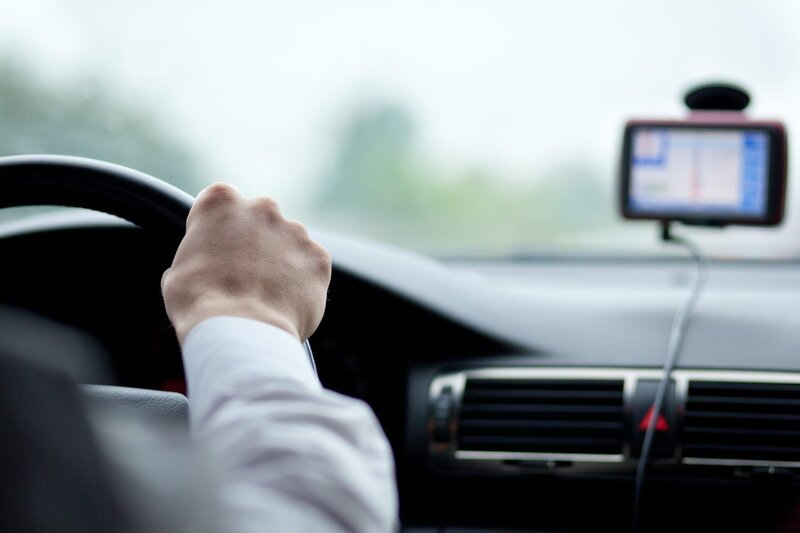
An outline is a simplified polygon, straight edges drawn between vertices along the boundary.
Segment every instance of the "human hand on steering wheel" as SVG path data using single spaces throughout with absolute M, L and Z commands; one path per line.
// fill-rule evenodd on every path
M 163 274 L 162 289 L 167 312 L 181 343 L 192 328 L 205 319 L 217 316 L 234 316 L 254 319 L 282 328 L 304 342 L 313 333 L 322 319 L 331 272 L 331 259 L 327 251 L 310 238 L 305 227 L 298 222 L 284 219 L 275 201 L 268 198 L 245 199 L 230 185 L 219 183 L 207 188 L 199 195 L 187 218 L 186 234 L 178 249 L 171 267 Z

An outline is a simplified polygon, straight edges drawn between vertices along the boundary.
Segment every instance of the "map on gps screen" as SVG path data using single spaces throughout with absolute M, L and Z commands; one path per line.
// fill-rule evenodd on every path
M 769 134 L 760 130 L 695 129 L 662 127 L 641 127 L 633 130 L 630 170 L 629 195 L 629 208 L 636 213 L 710 213 L 724 215 L 759 217 L 767 210 L 767 187 L 769 171 Z

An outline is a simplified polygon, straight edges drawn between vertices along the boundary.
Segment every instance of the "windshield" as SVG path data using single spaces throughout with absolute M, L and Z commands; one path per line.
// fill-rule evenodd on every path
M 48 0 L 9 0 L 0 19 L 0 154 L 57 153 L 94 157 L 130 166 L 172 182 L 193 194 L 212 181 L 231 181 L 247 195 L 266 194 L 278 199 L 287 214 L 313 225 L 439 254 L 502 255 L 540 251 L 577 250 L 589 253 L 656 253 L 656 232 L 651 223 L 623 223 L 616 214 L 616 183 L 623 124 L 629 117 L 682 117 L 682 94 L 694 84 L 722 80 L 738 83 L 752 92 L 751 117 L 784 119 L 789 133 L 790 157 L 797 145 L 795 125 L 800 123 L 800 33 L 796 29 L 800 5 L 790 1 L 725 1 L 673 0 L 669 2 L 602 1 L 527 2 L 487 0 L 376 2 L 367 0 L 267 2 Z M 780 229 L 689 230 L 715 255 L 734 257 L 796 257 L 800 252 L 798 196 L 790 171 L 786 221 Z

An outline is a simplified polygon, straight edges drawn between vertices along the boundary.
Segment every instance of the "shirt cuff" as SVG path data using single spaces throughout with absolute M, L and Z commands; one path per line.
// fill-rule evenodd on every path
M 186 336 L 182 350 L 188 389 L 194 408 L 197 401 L 213 398 L 217 395 L 267 381 L 289 381 L 308 389 L 321 389 L 320 383 L 315 375 L 308 356 L 298 339 L 281 328 L 259 321 L 242 317 L 220 316 L 204 320 L 195 326 Z

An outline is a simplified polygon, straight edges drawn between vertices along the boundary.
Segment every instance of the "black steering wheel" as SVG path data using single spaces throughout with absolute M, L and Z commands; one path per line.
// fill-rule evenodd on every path
M 177 247 L 185 233 L 185 220 L 194 201 L 193 197 L 177 188 L 154 177 L 123 166 L 85 158 L 49 155 L 27 155 L 0 157 L 0 207 L 43 205 L 54 205 L 89 209 L 114 215 L 127 220 L 146 230 L 151 231 Z
M 50 205 L 91 209 L 120 217 L 153 234 L 174 253 L 185 234 L 185 221 L 194 201 L 192 196 L 177 188 L 154 177 L 126 167 L 96 160 L 76 157 L 51 155 L 0 156 L 0 208 L 21 206 Z M 314 366 L 310 345 L 306 341 L 305 348 Z M 114 390 L 112 400 L 119 402 L 121 392 Z

